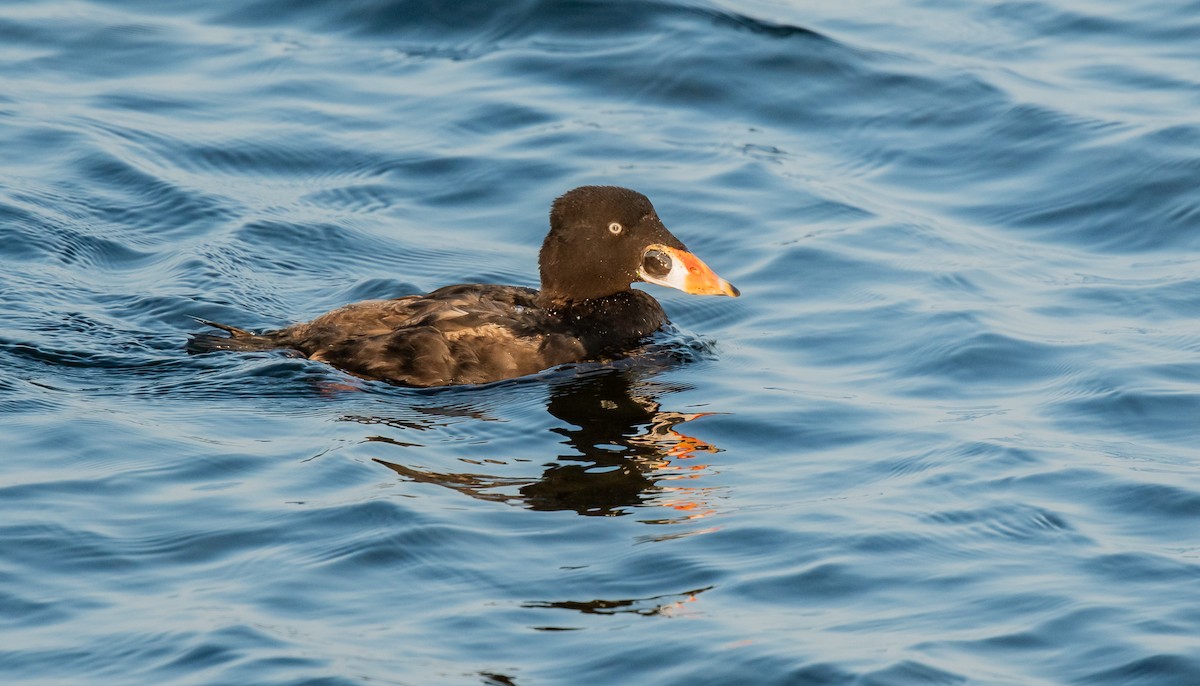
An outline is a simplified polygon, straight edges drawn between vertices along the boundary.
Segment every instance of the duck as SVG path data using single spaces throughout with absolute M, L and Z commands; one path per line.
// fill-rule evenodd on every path
M 539 252 L 540 289 L 494 284 L 462 284 L 443 287 L 425 294 L 351 303 L 305 322 L 279 329 L 255 332 L 199 318 L 199 322 L 225 333 L 193 333 L 186 346 L 190 353 L 279 350 L 327 364 L 357 377 L 403 386 L 426 387 L 483 384 L 525 376 L 566 365 L 624 357 L 670 322 L 662 307 L 651 294 L 631 286 L 644 282 L 699 295 L 740 296 L 739 290 L 719 276 L 666 228 L 649 199 L 638 191 L 616 186 L 581 186 L 554 199 L 549 214 L 549 230 Z

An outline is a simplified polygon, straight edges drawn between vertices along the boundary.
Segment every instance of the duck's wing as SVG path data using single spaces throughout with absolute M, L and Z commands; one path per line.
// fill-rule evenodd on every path
M 308 323 L 292 327 L 288 334 L 294 347 L 312 358 L 364 377 L 417 386 L 483 383 L 530 374 L 550 367 L 584 359 L 586 353 L 580 340 L 560 327 L 535 303 L 536 291 L 511 286 L 467 285 L 444 288 L 424 296 L 358 303 L 337 309 Z

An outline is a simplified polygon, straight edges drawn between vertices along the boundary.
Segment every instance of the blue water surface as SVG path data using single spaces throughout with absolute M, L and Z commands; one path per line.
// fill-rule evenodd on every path
M 0 6 L 0 682 L 8 684 L 865 684 L 1200 684 L 1200 2 L 881 0 L 812 3 L 757 0 L 566 2 L 12 0 Z M 650 286 L 677 326 L 637 360 L 579 366 L 481 388 L 407 389 L 356 379 L 320 364 L 276 354 L 185 354 L 196 316 L 251 328 L 287 325 L 357 299 L 392 297 L 474 280 L 536 286 L 536 257 L 553 197 L 583 183 L 625 184 L 649 195 L 668 227 L 745 295 L 705 299 Z

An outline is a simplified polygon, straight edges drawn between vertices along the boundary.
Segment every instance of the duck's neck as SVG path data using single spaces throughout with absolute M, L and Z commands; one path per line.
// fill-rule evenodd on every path
M 574 314 L 608 309 L 614 304 L 626 301 L 630 296 L 632 289 L 613 293 L 603 294 L 592 297 L 581 297 L 573 295 L 567 295 L 553 289 L 544 288 L 538 292 L 537 303 L 546 310 L 566 314 Z
M 601 348 L 620 346 L 649 335 L 658 330 L 668 322 L 666 315 L 658 302 L 646 292 L 634 289 L 630 289 L 598 298 L 561 301 L 539 295 L 539 302 L 550 314 L 579 329 L 584 338 L 596 340 L 596 347 Z
M 546 306 L 572 306 L 578 304 L 604 300 L 630 292 L 630 283 L 602 283 L 599 278 L 591 279 L 579 279 L 568 284 L 549 277 L 543 273 L 539 295 L 539 300 Z

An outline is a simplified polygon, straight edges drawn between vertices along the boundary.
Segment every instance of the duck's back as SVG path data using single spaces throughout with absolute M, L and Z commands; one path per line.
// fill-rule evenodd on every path
M 594 359 L 628 349 L 667 322 L 659 303 L 647 294 L 633 290 L 573 308 L 547 310 L 539 304 L 536 290 L 513 286 L 471 284 L 446 287 L 425 295 L 361 302 L 341 307 L 313 320 L 274 331 L 255 333 L 208 321 L 232 336 L 196 334 L 188 344 L 191 351 L 288 349 L 363 377 L 416 386 L 486 383 L 535 373 L 555 366 Z
M 471 284 L 442 288 L 426 295 L 351 304 L 314 319 L 276 332 L 277 344 L 300 351 L 312 360 L 323 361 L 360 376 L 418 386 L 484 383 L 529 374 L 552 366 L 580 360 L 588 354 L 581 340 L 564 329 L 535 302 L 537 291 L 513 286 Z

